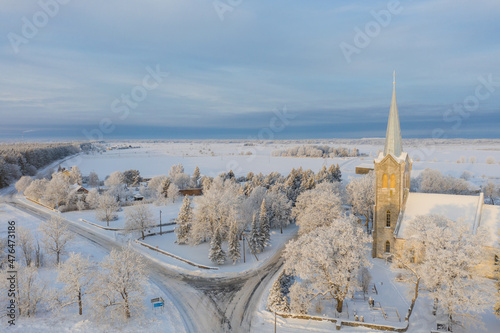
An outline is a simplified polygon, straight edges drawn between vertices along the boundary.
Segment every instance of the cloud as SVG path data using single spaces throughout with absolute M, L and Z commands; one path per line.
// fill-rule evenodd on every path
M 350 132 L 359 137 L 375 129 L 369 125 L 385 124 L 392 87 L 392 70 L 397 70 L 397 95 L 402 119 L 411 111 L 411 124 L 420 124 L 420 135 L 428 135 L 428 130 L 451 104 L 463 102 L 464 98 L 473 93 L 480 76 L 490 74 L 499 82 L 500 37 L 495 33 L 500 27 L 496 14 L 500 8 L 499 1 L 453 2 L 449 0 L 401 2 L 402 13 L 392 17 L 391 22 L 347 63 L 339 47 L 340 42 L 353 43 L 357 28 L 362 30 L 374 18 L 371 12 L 387 9 L 387 1 L 364 1 L 341 6 L 331 1 L 319 1 L 312 5 L 302 1 L 242 2 L 220 20 L 210 1 L 184 0 L 127 2 L 112 0 L 106 2 L 92 1 L 70 1 L 27 43 L 19 46 L 19 53 L 14 53 L 6 38 L 0 48 L 0 107 L 3 125 L 74 127 L 76 125 L 94 126 L 104 117 L 110 118 L 119 126 L 157 126 L 207 129 L 203 132 L 236 129 L 254 132 L 266 123 L 266 114 L 284 105 L 301 115 L 301 124 L 294 125 L 302 135 L 328 134 L 327 125 L 336 130 L 330 134 Z M 122 120 L 111 109 L 112 102 L 141 83 L 147 68 L 157 66 L 169 72 L 169 76 Z M 8 3 L 0 14 L 0 31 L 22 34 L 23 16 L 31 20 L 40 7 L 35 3 Z M 466 121 L 474 128 L 490 125 L 486 117 L 500 108 L 500 88 Z M 383 127 L 375 133 L 385 134 Z

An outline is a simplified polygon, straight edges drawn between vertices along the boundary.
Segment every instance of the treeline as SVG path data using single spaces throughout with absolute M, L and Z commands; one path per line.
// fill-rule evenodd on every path
M 4 144 L 0 145 L 0 189 L 7 186 L 24 175 L 28 175 L 32 176 L 36 174 L 37 170 L 55 161 L 78 153 L 84 151 L 84 152 L 93 150 L 94 146 L 90 143 L 17 143 L 15 144 Z
M 332 147 L 325 145 L 314 145 L 310 146 L 297 146 L 289 148 L 285 150 L 277 150 L 272 152 L 272 156 L 293 157 L 314 157 L 321 158 L 344 157 L 357 157 L 362 155 L 357 148 L 350 149 L 341 147 Z

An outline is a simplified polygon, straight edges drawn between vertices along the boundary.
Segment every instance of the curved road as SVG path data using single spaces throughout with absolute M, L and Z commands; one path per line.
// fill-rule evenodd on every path
M 258 306 L 265 288 L 272 277 L 282 265 L 281 249 L 262 266 L 257 269 L 243 273 L 236 277 L 202 277 L 184 274 L 168 268 L 157 262 L 145 256 L 145 263 L 149 270 L 149 279 L 170 297 L 180 313 L 187 332 L 251 332 L 251 322 L 252 316 Z M 124 245 L 103 235 L 92 233 L 92 229 L 67 220 L 71 231 L 100 246 L 109 252 L 114 248 L 120 248 Z M 8 196 L 3 197 L 4 201 L 18 209 L 44 220 L 50 218 L 53 214 L 35 208 L 15 199 L 11 192 Z

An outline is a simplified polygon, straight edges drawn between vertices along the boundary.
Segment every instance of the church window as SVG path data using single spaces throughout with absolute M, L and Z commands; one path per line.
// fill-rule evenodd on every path
M 390 250 L 391 246 L 389 241 L 386 241 L 385 246 L 385 251 L 386 253 L 390 253 Z
M 387 174 L 384 174 L 383 177 L 383 183 L 382 188 L 388 188 L 388 178 Z
M 395 175 L 393 173 L 391 176 L 390 183 L 391 181 L 390 186 L 393 190 L 394 189 L 396 185 L 395 179 Z
M 389 209 L 386 213 L 386 227 L 391 227 L 391 213 Z
M 498 255 L 495 255 L 494 259 L 494 263 L 495 265 L 499 265 L 500 263 L 499 264 L 499 259 Z

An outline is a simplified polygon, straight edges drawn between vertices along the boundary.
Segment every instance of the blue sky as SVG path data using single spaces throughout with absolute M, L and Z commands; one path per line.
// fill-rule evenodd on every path
M 463 1 L 443 0 L 421 1 L 332 1 L 168 0 L 117 1 L 40 0 L 19 2 L 3 1 L 0 13 L 0 113 L 0 139 L 44 136 L 82 138 L 88 137 L 179 138 L 239 138 L 256 137 L 270 126 L 275 111 L 285 108 L 291 119 L 282 130 L 272 132 L 273 138 L 355 138 L 384 136 L 392 89 L 392 72 L 396 70 L 397 94 L 403 137 L 431 137 L 436 130 L 446 137 L 500 138 L 500 2 L 493 0 Z M 156 79 L 150 74 L 156 71 Z

